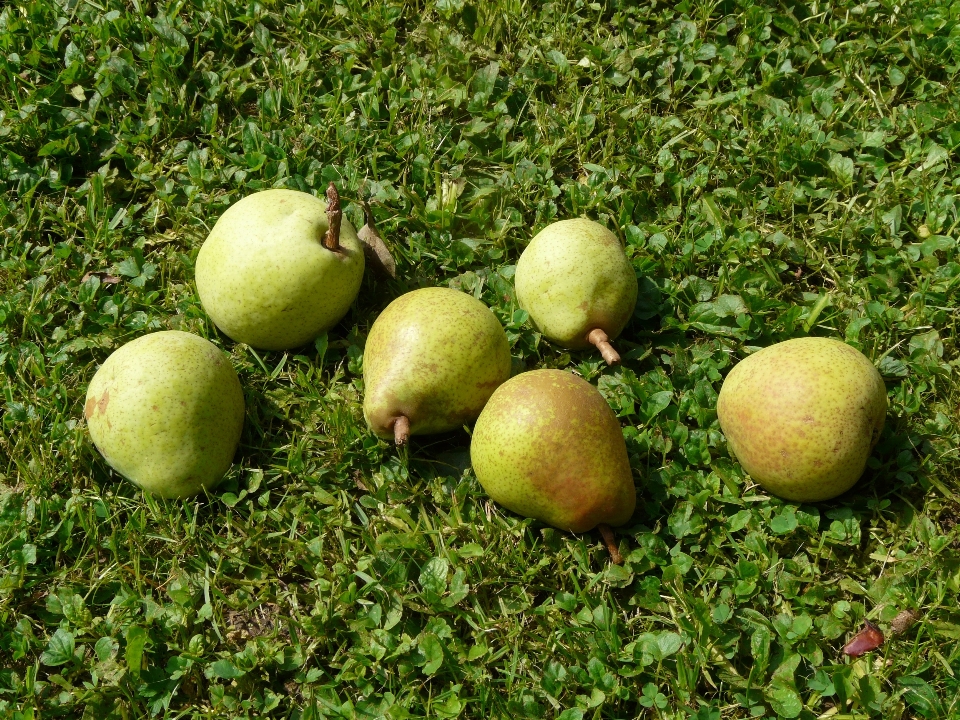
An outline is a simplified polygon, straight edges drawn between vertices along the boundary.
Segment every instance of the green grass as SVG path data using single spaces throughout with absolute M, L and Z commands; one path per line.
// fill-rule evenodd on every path
M 306 0 L 300 3 L 221 0 L 9 0 L 0 6 L 0 383 L 0 718 L 509 718 L 726 720 L 730 718 L 960 718 L 960 402 L 956 337 L 960 291 L 958 191 L 960 4 L 939 1 L 681 2 Z M 467 433 L 416 440 L 402 453 L 367 432 L 360 409 L 363 339 L 380 310 L 401 292 L 437 283 L 462 288 L 491 305 L 509 331 L 517 367 L 568 367 L 599 386 L 621 418 L 640 495 L 637 513 L 620 536 L 627 564 L 613 567 L 597 535 L 572 536 L 511 515 L 488 500 L 469 469 Z M 318 193 L 336 180 L 356 225 L 366 196 L 399 263 L 396 282 L 366 277 L 356 306 L 325 339 L 296 353 L 257 353 L 220 335 L 203 313 L 193 283 L 193 262 L 207 231 L 230 203 L 262 187 L 290 187 Z M 752 349 L 805 334 L 844 338 L 877 363 L 890 392 L 888 424 L 860 485 L 834 502 L 796 506 L 765 495 L 730 457 L 716 420 L 715 401 L 726 370 Z M 112 348 L 164 327 L 198 332 L 228 350 L 245 386 L 247 419 L 235 466 L 214 496 L 180 503 L 152 500 L 112 473 L 91 444 L 81 417 L 85 386 Z M 617 229 L 642 280 L 636 315 L 621 341 L 622 368 L 602 368 L 595 353 L 566 353 L 538 337 L 513 299 L 511 273 L 524 244 L 549 221 L 580 214 Z M 857 661 L 839 651 L 867 617 L 888 631 L 890 619 L 908 607 L 923 616 L 913 628 Z

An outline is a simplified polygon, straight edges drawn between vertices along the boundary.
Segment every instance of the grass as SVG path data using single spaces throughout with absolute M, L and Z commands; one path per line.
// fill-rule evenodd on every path
M 730 718 L 960 718 L 960 500 L 960 393 L 957 388 L 958 250 L 960 8 L 956 3 L 825 0 L 765 4 L 753 0 L 608 2 L 329 0 L 280 1 L 9 0 L 0 7 L 0 383 L 0 718 L 506 718 L 726 720 Z M 597 384 L 621 418 L 640 494 L 639 510 L 620 536 L 627 564 L 611 567 L 598 536 L 561 533 L 501 510 L 487 499 L 469 470 L 467 433 L 417 439 L 401 453 L 366 431 L 360 410 L 363 339 L 380 309 L 405 290 L 437 284 L 461 288 L 488 302 L 508 330 L 517 367 L 567 367 Z M 399 263 L 396 282 L 366 276 L 359 299 L 342 323 L 314 345 L 291 353 L 260 353 L 222 337 L 202 312 L 193 283 L 193 262 L 207 231 L 230 203 L 259 188 L 290 187 L 318 194 L 336 180 L 356 226 L 366 197 Z M 861 483 L 840 499 L 814 506 L 785 503 L 763 493 L 730 457 L 717 423 L 715 401 L 726 370 L 752 349 L 806 334 L 844 338 L 876 362 L 890 390 L 888 424 Z M 248 415 L 235 466 L 214 496 L 173 503 L 146 497 L 111 472 L 90 443 L 81 416 L 86 383 L 113 348 L 146 332 L 167 328 L 201 333 L 229 352 L 244 385 Z M 525 243 L 547 222 L 580 214 L 617 229 L 642 280 L 636 315 L 619 343 L 623 367 L 602 368 L 595 353 L 566 353 L 538 337 L 512 299 L 512 270 Z M 839 652 L 867 618 L 884 628 L 904 608 L 921 613 L 918 624 L 856 661 Z

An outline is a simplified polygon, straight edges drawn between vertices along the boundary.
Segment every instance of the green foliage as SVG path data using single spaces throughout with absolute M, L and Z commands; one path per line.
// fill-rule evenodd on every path
M 960 712 L 960 572 L 957 353 L 958 250 L 960 6 L 947 2 L 562 2 L 189 0 L 177 3 L 58 0 L 10 0 L 0 6 L 0 384 L 0 716 L 15 718 L 635 718 L 690 720 L 788 717 L 952 718 Z M 634 521 L 620 534 L 625 566 L 610 566 L 598 537 L 569 535 L 517 518 L 490 504 L 470 473 L 465 433 L 419 440 L 401 454 L 366 431 L 360 410 L 363 340 L 377 312 L 404 290 L 438 283 L 464 289 L 491 305 L 507 329 L 517 368 L 568 367 L 598 385 L 621 419 L 641 495 Z M 220 337 L 201 310 L 191 278 L 198 245 L 226 206 L 258 188 L 287 187 L 318 193 L 333 179 L 356 225 L 366 197 L 399 263 L 396 282 L 366 277 L 357 306 L 328 336 L 295 353 L 259 353 Z M 890 389 L 889 422 L 863 481 L 843 498 L 814 507 L 785 504 L 758 491 L 729 456 L 716 420 L 715 399 L 726 370 L 755 348 L 805 333 L 845 338 L 877 363 Z M 123 342 L 160 328 L 195 331 L 229 350 L 245 387 L 248 415 L 237 463 L 215 496 L 184 502 L 155 501 L 110 473 L 83 430 L 81 399 L 98 363 Z M 565 353 L 538 337 L 513 299 L 512 276 L 521 249 L 546 222 L 583 214 L 618 230 L 641 280 L 637 311 L 619 346 L 625 364 L 608 370 L 593 353 Z M 882 649 L 851 662 L 838 651 L 867 617 L 888 631 Z M 893 638 L 888 623 L 905 607 L 922 612 L 918 625 Z

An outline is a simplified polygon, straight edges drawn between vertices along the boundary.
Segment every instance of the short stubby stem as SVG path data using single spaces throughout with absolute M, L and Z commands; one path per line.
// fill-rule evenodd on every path
M 410 436 L 410 420 L 405 416 L 401 415 L 394 421 L 393 426 L 395 445 L 400 446 L 406 444 Z
M 607 335 L 601 328 L 596 328 L 587 335 L 587 341 L 597 347 L 607 364 L 612 365 L 619 363 L 621 359 L 620 356 L 610 343 Z
M 616 565 L 622 565 L 624 561 L 618 547 L 614 533 L 610 526 L 606 524 L 599 524 L 597 527 L 601 534 L 611 557 L 611 561 Z
M 323 245 L 328 249 L 334 251 L 339 250 L 339 243 L 342 215 L 339 194 L 333 182 L 330 183 L 326 191 L 327 203 L 327 208 L 326 212 L 328 220 L 328 229 L 323 239 Z

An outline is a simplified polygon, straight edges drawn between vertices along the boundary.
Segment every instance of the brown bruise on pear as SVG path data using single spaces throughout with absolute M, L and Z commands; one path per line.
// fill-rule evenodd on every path
M 339 242 L 342 217 L 342 213 L 339 194 L 334 183 L 330 182 L 326 191 L 328 227 L 323 239 L 323 243 L 326 248 L 332 251 L 338 251 L 340 247 Z
M 620 364 L 621 358 L 619 354 L 610 343 L 607 334 L 601 328 L 596 328 L 587 334 L 587 340 L 599 350 L 604 360 L 608 365 Z
M 636 492 L 620 425 L 603 396 L 591 384 L 569 372 L 554 370 L 536 370 L 515 376 L 495 391 L 477 421 L 471 444 L 471 459 L 478 480 L 492 499 L 519 515 L 536 518 L 560 529 L 579 533 L 586 532 L 602 524 L 616 526 L 626 523 L 632 515 L 636 504 Z

